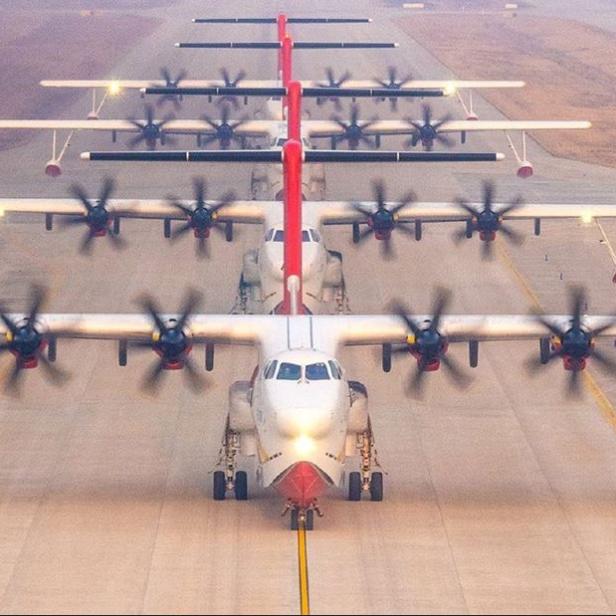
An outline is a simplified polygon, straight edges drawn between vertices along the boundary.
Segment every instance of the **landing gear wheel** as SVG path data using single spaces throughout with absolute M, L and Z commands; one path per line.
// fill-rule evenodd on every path
M 360 501 L 362 492 L 362 483 L 361 474 L 358 472 L 352 472 L 349 474 L 348 497 L 348 501 Z
M 213 475 L 213 499 L 217 501 L 225 500 L 226 494 L 226 479 L 224 471 L 215 471 Z
M 383 499 L 383 474 L 380 472 L 375 472 L 371 474 L 370 485 L 370 491 L 371 501 L 376 502 L 381 502 Z
M 305 529 L 306 531 L 310 531 L 314 530 L 314 510 L 310 509 L 305 512 Z
M 299 514 L 298 510 L 294 508 L 294 509 L 291 510 L 290 525 L 290 529 L 293 531 L 297 531 L 299 528 Z
M 235 476 L 235 483 L 234 488 L 235 496 L 236 500 L 240 501 L 244 501 L 248 500 L 248 484 L 247 473 L 244 471 L 238 471 Z

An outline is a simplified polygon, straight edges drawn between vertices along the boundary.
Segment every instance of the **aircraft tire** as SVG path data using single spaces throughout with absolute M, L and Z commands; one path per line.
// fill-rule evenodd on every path
M 356 502 L 361 500 L 362 488 L 362 483 L 361 476 L 359 472 L 351 472 L 349 475 L 348 496 L 348 500 L 351 501 Z
M 382 472 L 375 472 L 371 474 L 370 487 L 370 494 L 372 502 L 381 502 L 383 499 L 383 476 Z
M 244 501 L 248 500 L 248 484 L 247 473 L 244 471 L 238 471 L 235 476 L 235 484 L 234 488 L 235 496 L 236 500 L 240 501 Z
M 215 471 L 213 475 L 213 499 L 217 501 L 225 500 L 226 494 L 226 479 L 224 471 Z

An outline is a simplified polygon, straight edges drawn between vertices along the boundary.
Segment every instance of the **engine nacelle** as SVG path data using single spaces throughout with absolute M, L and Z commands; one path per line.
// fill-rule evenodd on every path
M 517 171 L 517 175 L 519 178 L 526 179 L 533 176 L 534 170 L 532 163 L 528 161 L 523 161 L 520 165 Z
M 50 177 L 59 177 L 62 173 L 62 169 L 59 161 L 52 159 L 46 163 L 45 170 L 45 174 Z

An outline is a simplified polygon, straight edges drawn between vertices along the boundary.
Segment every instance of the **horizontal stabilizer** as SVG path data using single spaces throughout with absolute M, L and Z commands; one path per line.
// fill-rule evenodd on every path
M 373 21 L 368 18 L 293 18 L 287 17 L 285 23 L 296 24 L 321 24 L 364 23 L 370 23 Z M 198 18 L 192 19 L 193 23 L 230 24 L 262 24 L 277 23 L 277 18 Z
M 213 151 L 195 150 L 186 151 L 112 151 L 84 152 L 80 155 L 83 160 L 98 161 L 139 162 L 227 162 L 282 163 L 283 150 L 217 150 Z M 336 163 L 381 162 L 386 163 L 409 162 L 494 162 L 504 159 L 504 154 L 491 152 L 483 153 L 416 152 L 400 151 L 373 151 L 305 150 L 303 160 L 307 163 L 327 162 Z
M 174 45 L 179 48 L 231 49 L 279 49 L 283 45 L 279 42 L 179 42 Z M 399 46 L 398 43 L 360 42 L 293 42 L 293 49 L 354 49 L 377 48 L 394 48 Z
M 315 98 L 326 97 L 336 97 L 359 98 L 371 97 L 384 98 L 394 97 L 398 98 L 429 97 L 444 97 L 446 92 L 442 89 L 418 89 L 414 90 L 410 89 L 393 91 L 385 88 L 358 88 L 354 89 L 344 88 L 308 87 L 302 89 L 302 96 Z M 142 88 L 141 93 L 155 95 L 178 95 L 187 96 L 191 95 L 206 96 L 252 96 L 279 97 L 287 95 L 287 89 L 282 87 L 216 87 L 216 86 L 200 88 L 183 87 L 175 88 L 158 86 Z

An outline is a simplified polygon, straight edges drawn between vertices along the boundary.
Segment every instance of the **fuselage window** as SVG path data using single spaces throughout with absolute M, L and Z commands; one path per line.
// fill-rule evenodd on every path
M 330 368 L 333 378 L 337 380 L 340 380 L 342 376 L 341 371 L 339 366 L 335 361 L 331 360 L 327 363 L 329 363 Z
M 264 378 L 267 379 L 272 379 L 275 373 L 278 364 L 277 360 L 273 360 L 266 368 L 264 374 Z
M 307 380 L 329 380 L 330 376 L 328 371 L 327 364 L 323 362 L 317 363 L 306 365 L 305 372 Z
M 296 364 L 285 362 L 281 362 L 277 377 L 278 380 L 288 380 L 299 381 L 301 378 L 301 366 Z

